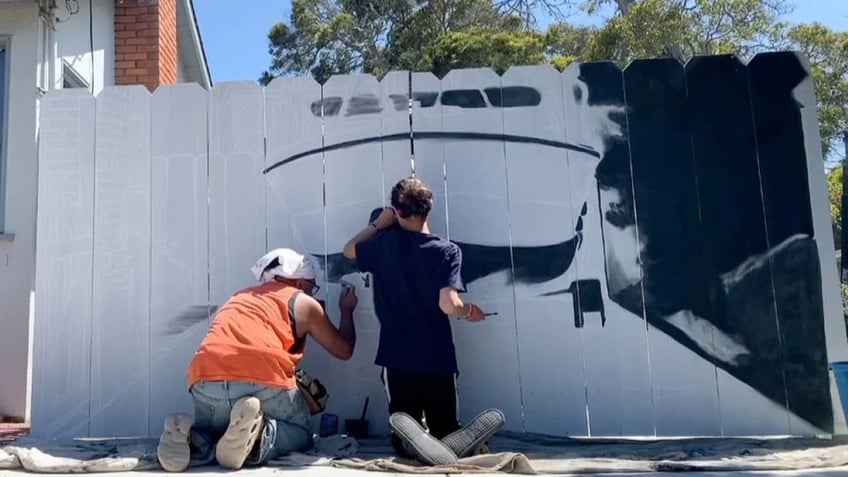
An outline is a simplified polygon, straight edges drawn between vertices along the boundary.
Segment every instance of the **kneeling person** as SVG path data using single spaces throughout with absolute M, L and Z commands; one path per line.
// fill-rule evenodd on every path
M 308 404 L 296 385 L 295 372 L 304 354 L 307 334 L 338 359 L 347 360 L 352 356 L 356 338 L 352 315 L 358 301 L 352 289 L 345 289 L 339 300 L 341 319 L 338 329 L 329 320 L 321 303 L 313 297 L 317 290 L 314 268 L 305 257 L 290 249 L 277 249 L 263 256 L 251 270 L 261 284 L 235 293 L 217 312 L 214 320 L 188 368 L 188 386 L 194 400 L 194 423 L 187 413 L 167 416 L 158 448 L 158 460 L 166 471 L 182 471 L 188 467 L 206 465 L 215 460 L 225 468 L 238 469 L 246 465 L 259 465 L 289 452 L 306 450 L 313 445 Z

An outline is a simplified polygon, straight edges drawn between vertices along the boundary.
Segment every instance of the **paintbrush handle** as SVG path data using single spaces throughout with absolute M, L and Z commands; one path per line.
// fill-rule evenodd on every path
M 361 419 L 363 422 L 366 416 L 367 410 L 370 398 L 370 396 L 366 397 L 366 398 L 362 412 Z

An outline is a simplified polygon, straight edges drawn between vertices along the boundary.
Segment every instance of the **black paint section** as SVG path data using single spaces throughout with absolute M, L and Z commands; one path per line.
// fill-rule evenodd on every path
M 670 315 L 682 309 L 689 309 L 702 317 L 709 309 L 705 286 L 706 278 L 701 262 L 696 181 L 692 162 L 684 71 L 682 65 L 673 59 L 636 61 L 624 70 L 634 188 L 640 238 L 645 245 L 642 257 L 647 314 L 658 316 Z
M 783 241 L 798 234 L 812 235 L 811 211 L 799 107 L 790 92 L 806 74 L 792 54 L 779 61 L 764 61 L 761 54 L 749 66 L 750 98 L 756 127 L 754 157 L 758 160 L 759 170 L 752 168 L 752 129 L 744 123 L 752 114 L 744 109 L 744 79 L 725 59 L 709 60 L 718 63 L 712 70 L 708 63 L 689 65 L 691 84 L 687 85 L 683 67 L 674 60 L 651 60 L 634 62 L 624 72 L 638 232 L 645 245 L 642 254 L 643 282 L 610 295 L 615 301 L 639 317 L 643 286 L 647 322 L 781 406 L 787 406 L 794 413 L 826 431 L 833 428 L 828 386 L 819 265 L 815 241 L 802 236 L 779 246 Z M 684 310 L 706 320 L 749 350 L 734 363 L 719 360 L 667 320 L 669 316 Z M 763 213 L 758 211 L 757 189 L 742 189 L 756 183 L 756 175 L 761 177 L 767 239 L 757 229 L 763 222 Z M 605 218 L 605 224 L 630 223 L 627 211 Z M 599 183 L 616 183 L 603 162 L 598 171 Z M 737 271 L 736 279 L 723 284 L 721 273 Z M 776 343 L 775 307 L 781 347 Z
M 578 234 L 569 240 L 555 244 L 533 247 L 525 247 L 513 246 L 512 250 L 515 266 L 512 272 L 512 280 L 517 283 L 528 284 L 536 284 L 546 282 L 554 279 L 565 273 L 571 265 L 582 238 L 582 234 Z M 504 271 L 508 271 L 512 268 L 509 246 L 492 246 L 454 242 L 461 248 L 463 257 L 462 275 L 464 282 L 469 283 L 489 275 Z
M 627 110 L 638 231 L 642 245 L 643 281 L 620 291 L 614 299 L 637 316 L 643 315 L 639 307 L 644 289 L 645 317 L 650 324 L 709 361 L 714 363 L 714 357 L 683 332 L 668 321 L 670 316 L 682 311 L 688 311 L 699 317 L 709 318 L 711 309 L 709 299 L 709 279 L 702 260 L 696 179 L 692 159 L 690 125 L 683 65 L 672 59 L 634 61 L 623 72 Z
M 760 260 L 751 267 L 742 264 L 750 259 L 754 260 L 769 250 L 761 195 L 753 117 L 751 111 L 747 68 L 734 55 L 694 57 L 686 66 L 688 96 L 692 125 L 692 147 L 697 179 L 704 259 L 703 263 L 711 280 L 708 321 L 749 350 L 750 354 L 739 358 L 739 364 L 718 363 L 723 369 L 733 369 L 733 375 L 750 385 L 781 406 L 786 406 L 786 382 L 774 303 L 774 295 L 768 261 Z M 722 274 L 729 274 L 739 278 L 722 286 Z
M 496 88 L 485 88 L 484 91 L 490 103 L 494 107 L 502 107 L 506 108 L 515 107 L 534 107 L 539 105 L 542 99 L 539 91 L 534 88 L 522 86 L 507 86 Z
M 757 55 L 748 65 L 752 111 L 754 116 L 768 240 L 773 250 L 792 237 L 798 236 L 770 257 L 786 374 L 789 409 L 827 432 L 832 430 L 833 422 L 827 365 L 821 279 L 818 246 L 831 247 L 831 243 L 817 244 L 814 237 L 801 107 L 793 97 L 793 91 L 809 74 L 794 53 L 768 53 Z
M 462 108 L 485 108 L 486 104 L 480 91 L 468 89 L 466 90 L 446 90 L 442 92 L 441 103 L 444 106 L 454 106 Z
M 505 142 L 535 144 L 584 153 L 594 157 L 599 157 L 598 153 L 589 147 L 545 139 L 523 136 L 489 133 L 434 131 L 414 132 L 416 140 L 464 140 Z M 411 137 L 408 132 L 389 135 L 367 137 L 324 146 L 292 155 L 266 168 L 263 173 L 266 174 L 286 164 L 305 157 L 367 144 L 394 141 L 407 141 Z
M 310 107 L 312 114 L 318 117 L 322 117 L 322 104 L 323 106 L 323 116 L 337 116 L 341 109 L 343 101 L 342 97 L 327 97 L 322 100 L 318 100 L 311 103 Z
M 401 111 L 408 110 L 409 104 L 409 98 L 407 95 L 397 94 L 390 94 L 389 97 L 392 102 L 395 111 Z
M 606 322 L 606 315 L 601 288 L 601 284 L 600 280 L 590 279 L 588 280 L 577 280 L 572 282 L 568 288 L 542 294 L 542 296 L 553 296 L 563 294 L 569 294 L 573 295 L 573 304 L 574 324 L 575 328 L 582 328 L 585 323 L 585 313 L 595 312 L 600 314 L 601 326 L 604 327 Z
M 412 100 L 419 102 L 420 108 L 428 108 L 434 106 L 439 95 L 439 92 L 412 92 Z
M 176 316 L 171 319 L 165 332 L 165 335 L 179 335 L 198 324 L 201 323 L 208 327 L 210 318 L 217 312 L 218 305 L 213 305 L 209 306 L 203 305 L 195 305 L 189 307 Z
M 622 133 L 620 137 L 608 136 L 604 139 L 605 151 L 595 172 L 599 190 L 598 196 L 601 201 L 601 191 L 616 191 L 619 199 L 616 203 L 600 203 L 599 208 L 602 212 L 601 226 L 605 252 L 607 285 L 610 296 L 614 301 L 618 301 L 618 294 L 625 290 L 612 287 L 611 283 L 625 283 L 624 271 L 610 266 L 616 256 L 633 257 L 639 255 L 636 241 L 624 244 L 610 238 L 614 229 L 624 229 L 637 223 L 634 211 L 634 196 L 631 171 L 629 139 L 629 132 L 625 110 L 624 84 L 621 70 L 613 62 L 580 63 L 578 78 L 585 83 L 588 93 L 587 99 L 582 97 L 583 91 L 577 87 L 573 92 L 577 101 L 583 100 L 590 106 L 612 106 L 620 108 L 611 112 L 609 117 L 620 129 Z M 627 295 L 636 301 L 632 305 L 638 317 L 642 318 L 643 300 L 640 287 L 639 294 Z M 615 247 L 627 248 L 620 250 Z
M 376 95 L 368 94 L 352 96 L 348 102 L 348 106 L 346 112 L 346 116 L 352 116 L 366 114 L 379 114 L 382 110 L 380 100 Z

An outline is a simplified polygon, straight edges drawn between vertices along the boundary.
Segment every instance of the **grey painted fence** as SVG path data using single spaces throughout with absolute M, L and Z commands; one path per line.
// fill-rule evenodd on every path
M 313 255 L 323 271 L 320 283 L 334 321 L 341 279 L 354 282 L 361 300 L 356 315 L 358 345 L 350 362 L 336 361 L 311 342 L 303 366 L 330 388 L 330 411 L 344 418 L 357 416 L 365 397 L 372 398 L 368 416 L 377 432 L 387 431 L 386 403 L 374 358 L 379 328 L 369 279 L 341 256 L 342 246 L 386 200 L 393 182 L 413 172 L 431 185 L 437 197 L 430 228 L 461 246 L 469 299 L 498 314 L 481 323 L 452 323 L 460 364 L 459 399 L 464 420 L 489 405 L 505 410 L 510 430 L 561 435 L 661 435 L 813 434 L 832 431 L 835 410 L 826 362 L 848 356 L 835 268 L 812 84 L 805 61 L 791 53 L 760 54 L 746 65 L 731 56 L 698 57 L 684 66 L 672 60 L 638 60 L 622 71 L 611 63 L 579 63 L 561 74 L 548 66 L 514 67 L 500 77 L 488 69 L 456 70 L 440 80 L 427 73 L 392 72 L 380 82 L 368 75 L 335 76 L 322 86 L 307 78 L 277 79 L 264 89 L 251 82 L 221 83 L 208 92 L 194 85 L 163 86 L 151 95 L 141 87 L 107 88 L 96 98 L 75 89 L 50 93 L 44 100 L 41 122 L 32 432 L 42 436 L 158 435 L 165 414 L 192 411 L 185 380 L 185 368 L 212 318 L 208 310 L 253 281 L 248 268 L 269 248 L 288 246 Z

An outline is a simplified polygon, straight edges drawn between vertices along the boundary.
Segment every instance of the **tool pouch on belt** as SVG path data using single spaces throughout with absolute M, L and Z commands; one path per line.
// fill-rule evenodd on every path
M 301 369 L 297 369 L 295 376 L 298 387 L 306 402 L 312 415 L 318 414 L 324 411 L 326 407 L 326 403 L 329 397 L 325 388 L 318 379 L 313 378 Z

